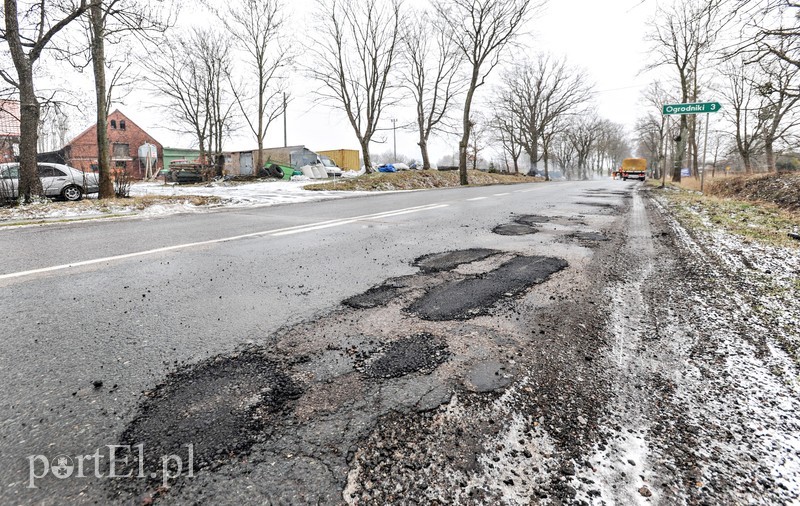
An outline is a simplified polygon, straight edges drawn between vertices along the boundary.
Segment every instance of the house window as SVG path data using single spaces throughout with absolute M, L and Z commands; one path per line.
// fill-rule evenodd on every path
M 116 129 L 117 127 L 116 120 L 112 120 L 114 119 L 110 120 L 110 124 L 112 129 Z
M 117 143 L 113 143 L 113 158 L 130 158 L 129 148 L 129 144 Z
M 116 161 L 115 163 L 115 167 L 118 169 L 125 169 L 127 166 L 127 162 L 123 161 Z
M 122 130 L 125 130 L 126 128 L 126 124 L 125 120 L 120 120 L 119 124 L 119 128 Z

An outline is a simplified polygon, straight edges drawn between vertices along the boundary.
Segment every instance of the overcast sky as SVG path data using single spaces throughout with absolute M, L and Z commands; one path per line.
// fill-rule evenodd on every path
M 552 1 L 534 18 L 528 27 L 530 34 L 522 40 L 524 52 L 532 55 L 541 50 L 565 56 L 571 64 L 584 68 L 590 81 L 596 83 L 595 99 L 601 116 L 624 125 L 631 131 L 637 118 L 643 111 L 639 94 L 653 78 L 648 75 L 639 75 L 648 57 L 644 38 L 649 20 L 657 4 L 654 0 L 574 0 L 569 2 Z M 304 144 L 314 150 L 346 148 L 360 149 L 355 136 L 343 112 L 313 104 L 309 91 L 317 84 L 309 81 L 300 71 L 292 76 L 291 92 L 295 97 L 288 110 L 288 144 Z M 178 135 L 162 126 L 165 118 L 156 109 L 141 107 L 152 104 L 152 98 L 144 93 L 134 93 L 126 98 L 120 109 L 167 147 L 194 147 L 191 137 Z M 383 121 L 388 130 L 376 137 L 385 137 L 385 143 L 373 145 L 371 152 L 375 154 L 392 150 L 391 117 L 399 118 L 398 123 L 411 120 L 412 110 L 396 109 L 385 114 Z M 310 26 L 313 18 L 309 15 L 311 0 L 287 2 L 293 26 Z M 419 158 L 415 132 L 397 130 L 397 151 L 408 156 Z M 431 157 L 434 162 L 454 152 L 458 139 L 439 137 L 431 141 Z M 225 148 L 233 151 L 255 149 L 256 143 L 243 128 Z M 280 119 L 268 131 L 266 146 L 283 146 L 283 125 Z M 493 90 L 490 83 L 479 89 L 476 99 L 479 104 L 491 97 Z M 314 32 L 309 31 L 295 35 L 311 38 Z M 75 127 L 78 132 L 86 126 Z

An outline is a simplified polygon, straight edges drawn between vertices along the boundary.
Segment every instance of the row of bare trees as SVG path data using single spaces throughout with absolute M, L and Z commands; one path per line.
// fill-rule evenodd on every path
M 675 126 L 660 116 L 660 107 L 666 103 L 708 101 L 723 102 L 721 118 L 723 125 L 715 129 L 711 145 L 716 155 L 722 143 L 727 144 L 726 152 L 740 159 L 745 172 L 752 173 L 758 159 L 769 170 L 776 170 L 776 146 L 790 147 L 798 141 L 800 122 L 800 4 L 790 0 L 723 1 L 718 0 L 676 0 L 658 7 L 648 39 L 659 58 L 648 64 L 648 69 L 664 68 L 669 70 L 671 79 L 647 89 L 643 95 L 644 102 L 653 108 L 636 125 L 640 152 L 653 154 L 660 165 L 669 157 L 672 165 L 672 180 L 680 181 L 682 167 L 687 166 L 697 176 L 702 152 L 707 151 L 699 126 L 706 119 L 682 115 Z

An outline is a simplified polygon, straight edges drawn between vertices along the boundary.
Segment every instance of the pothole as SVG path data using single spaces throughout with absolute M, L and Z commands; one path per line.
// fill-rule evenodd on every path
M 420 333 L 391 342 L 381 351 L 365 360 L 361 368 L 366 375 L 375 378 L 387 379 L 400 377 L 417 372 L 424 374 L 431 374 L 439 365 L 447 360 L 451 354 L 448 350 L 447 345 L 443 340 L 429 333 Z
M 364 292 L 351 297 L 343 301 L 342 304 L 357 309 L 369 309 L 385 305 L 398 296 L 398 286 L 390 284 L 383 284 L 371 288 Z
M 551 217 L 540 215 L 520 215 L 515 218 L 515 222 L 525 225 L 535 226 L 538 224 L 551 222 L 552 218 Z
M 600 241 L 607 241 L 610 239 L 605 235 L 598 232 L 576 232 L 570 235 L 578 240 L 585 241 L 593 241 L 591 242 Z
M 470 263 L 478 261 L 500 252 L 496 250 L 481 248 L 469 249 L 430 254 L 417 258 L 412 265 L 419 267 L 422 272 L 427 273 L 437 272 L 451 270 L 462 264 Z
M 277 363 L 269 359 L 258 350 L 251 349 L 239 354 L 215 358 L 171 374 L 164 383 L 148 393 L 140 408 L 140 413 L 128 426 L 120 438 L 122 445 L 143 445 L 143 463 L 139 463 L 137 458 L 132 458 L 119 475 L 131 472 L 135 478 L 143 469 L 150 483 L 162 483 L 162 457 L 175 455 L 184 463 L 189 462 L 190 447 L 194 468 L 214 467 L 242 454 L 247 454 L 255 441 L 269 436 L 272 423 L 285 412 L 290 401 L 297 399 L 302 395 L 302 389 L 285 374 Z
M 436 321 L 469 319 L 487 313 L 495 303 L 504 298 L 518 296 L 530 287 L 542 283 L 555 273 L 567 267 L 567 262 L 561 258 L 538 256 L 517 256 L 499 267 L 480 276 L 445 283 L 433 288 L 411 305 L 407 310 L 426 320 Z
M 607 203 L 594 202 L 590 202 L 580 201 L 582 202 L 577 202 L 575 203 L 581 205 L 590 206 L 604 208 L 608 208 L 613 209 L 617 207 L 613 204 Z
M 519 223 L 509 223 L 507 224 L 502 224 L 495 227 L 492 231 L 497 234 L 501 235 L 512 236 L 528 235 L 537 233 L 539 230 L 535 227 L 530 225 Z

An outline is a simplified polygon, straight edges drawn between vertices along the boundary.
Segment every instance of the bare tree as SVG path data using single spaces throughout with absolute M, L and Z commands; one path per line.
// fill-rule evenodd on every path
M 575 152 L 575 157 L 578 173 L 578 177 L 583 180 L 587 180 L 589 172 L 589 162 L 600 132 L 600 127 L 601 121 L 594 110 L 590 110 L 573 118 L 570 127 L 567 131 L 567 136 Z
M 453 35 L 448 25 L 432 21 L 429 12 L 419 11 L 413 18 L 411 25 L 417 27 L 416 34 L 403 38 L 404 84 L 412 96 L 416 109 L 416 125 L 419 136 L 418 144 L 420 148 L 424 170 L 430 168 L 430 160 L 428 152 L 428 143 L 431 133 L 445 127 L 450 112 L 457 94 L 463 90 L 462 82 L 459 78 L 459 70 L 463 62 L 463 56 L 455 44 Z
M 384 109 L 396 101 L 389 95 L 393 86 L 390 78 L 397 59 L 400 40 L 401 7 L 399 0 L 320 0 L 320 29 L 314 45 L 308 48 L 313 60 L 308 67 L 309 74 L 321 83 L 323 87 L 316 92 L 320 101 L 343 107 L 361 147 L 365 168 L 368 173 L 373 171 L 369 152 L 370 144 L 377 130 Z
M 763 107 L 763 97 L 759 97 L 753 87 L 754 78 L 752 74 L 753 70 L 742 63 L 729 62 L 724 69 L 723 73 L 727 79 L 727 86 L 723 92 L 730 106 L 722 111 L 731 124 L 734 130 L 735 147 L 741 159 L 747 174 L 753 173 L 754 158 L 763 151 L 763 136 L 767 123 L 768 118 L 762 113 Z
M 520 132 L 520 127 L 517 121 L 517 117 L 511 112 L 511 104 L 501 95 L 499 100 L 493 101 L 492 106 L 494 114 L 490 122 L 490 127 L 494 134 L 494 140 L 500 143 L 505 164 L 508 169 L 509 165 L 509 157 L 514 173 L 519 173 L 519 160 L 523 150 L 522 146 L 518 141 L 521 136 Z
M 123 54 L 109 81 L 106 72 L 111 63 L 106 55 L 106 44 L 119 45 L 123 40 L 123 35 L 131 35 L 143 42 L 152 40 L 153 36 L 166 30 L 171 24 L 169 13 L 172 9 L 161 0 L 90 0 L 88 12 L 88 31 L 89 49 L 95 83 L 96 116 L 98 151 L 99 187 L 99 198 L 113 198 L 115 194 L 111 171 L 111 159 L 106 125 L 111 102 L 112 92 L 116 85 L 120 83 L 130 63 L 128 55 Z
M 702 57 L 711 53 L 712 45 L 718 32 L 722 27 L 719 17 L 721 0 L 675 0 L 670 7 L 658 7 L 653 23 L 653 29 L 648 37 L 658 58 L 645 68 L 651 69 L 662 66 L 670 66 L 676 71 L 681 92 L 680 101 L 684 103 L 697 100 L 698 92 L 698 74 Z M 690 122 L 686 115 L 680 117 L 680 131 L 675 163 L 672 174 L 673 181 L 680 181 L 682 164 L 690 133 L 694 139 L 694 130 L 689 131 Z
M 776 171 L 774 148 L 775 143 L 797 129 L 800 124 L 800 115 L 797 110 L 797 105 L 800 101 L 800 94 L 795 92 L 800 82 L 800 66 L 793 65 L 785 59 L 774 57 L 763 58 L 758 61 L 754 90 L 762 97 L 762 107 L 760 114 L 765 123 L 763 133 L 764 149 L 768 171 Z
M 289 45 L 283 42 L 286 23 L 282 11 L 284 7 L 280 0 L 239 0 L 233 7 L 227 5 L 225 12 L 220 12 L 220 17 L 239 49 L 243 50 L 246 56 L 245 62 L 252 72 L 241 80 L 241 85 L 232 86 L 236 102 L 249 129 L 256 138 L 258 149 L 255 162 L 258 171 L 263 168 L 264 162 L 263 156 L 264 142 L 268 129 L 272 123 L 283 111 L 283 94 L 285 90 L 285 79 L 284 71 L 294 62 L 294 54 Z M 255 114 L 249 114 L 255 104 Z
M 192 135 L 198 144 L 201 164 L 214 165 L 217 176 L 221 173 L 223 165 L 222 146 L 232 127 L 234 102 L 230 88 L 230 63 L 229 42 L 221 33 L 208 29 L 195 29 L 185 36 L 178 37 L 163 45 L 163 58 L 151 64 L 153 70 L 151 82 L 157 92 L 165 97 L 167 115 L 177 131 Z
M 525 21 L 535 8 L 543 4 L 530 0 L 437 0 L 434 4 L 440 18 L 450 29 L 457 47 L 462 53 L 467 63 L 469 71 L 469 78 L 462 117 L 462 135 L 459 145 L 459 160 L 460 182 L 463 186 L 468 184 L 467 169 L 467 158 L 472 122 L 471 108 L 477 88 L 483 85 L 486 79 L 499 63 L 507 46 L 513 42 Z
M 549 144 L 567 116 L 574 113 L 580 105 L 587 102 L 590 97 L 590 88 L 582 72 L 568 66 L 565 60 L 556 58 L 548 54 L 539 54 L 536 59 L 519 64 L 506 73 L 503 80 L 506 99 L 511 105 L 512 112 L 521 126 L 520 130 L 521 136 L 519 140 L 529 157 L 531 173 L 538 173 L 539 149 L 541 145 L 545 161 L 545 179 L 549 181 L 548 152 Z
M 88 7 L 87 0 L 51 2 L 41 0 L 25 7 L 20 15 L 17 0 L 4 0 L 5 27 L 0 31 L 0 39 L 6 40 L 16 72 L 16 77 L 4 69 L 0 70 L 0 77 L 19 91 L 21 111 L 20 126 L 20 161 L 18 195 L 27 204 L 43 192 L 37 169 L 37 144 L 40 110 L 40 104 L 34 85 L 34 67 L 45 49 L 59 32 L 84 13 Z

